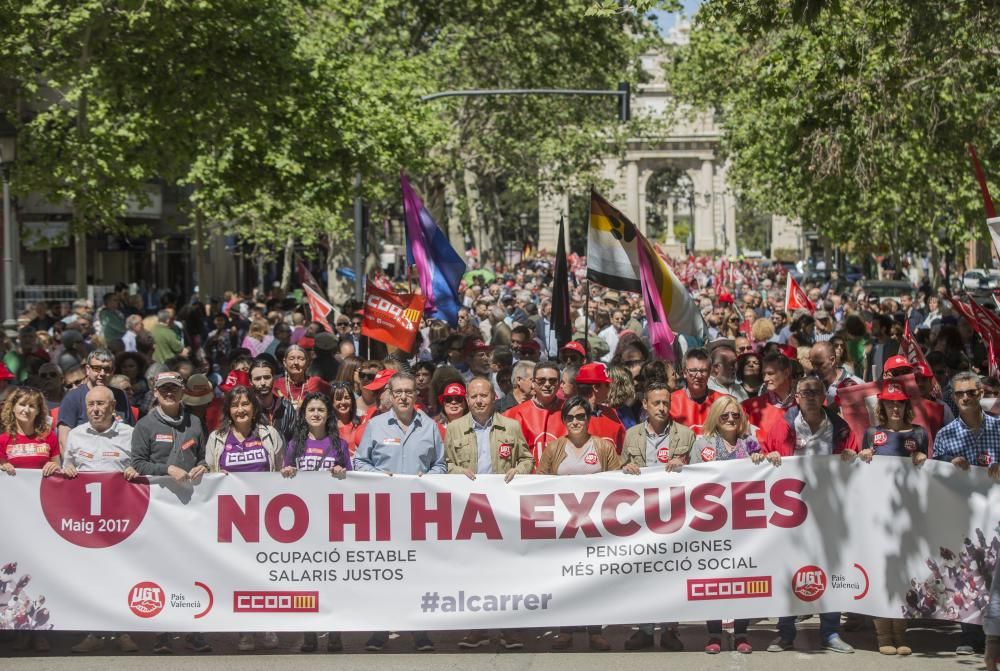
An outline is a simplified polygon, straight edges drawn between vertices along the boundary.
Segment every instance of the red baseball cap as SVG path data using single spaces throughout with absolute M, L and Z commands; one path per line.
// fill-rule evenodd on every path
M 569 342 L 560 349 L 561 352 L 567 350 L 575 352 L 584 357 L 586 357 L 586 353 L 584 348 L 582 344 L 576 341 Z
M 448 383 L 438 398 L 439 403 L 443 405 L 445 397 L 466 397 L 466 387 L 458 382 Z
M 0 362 L 0 381 L 7 380 L 14 380 L 15 376 L 3 362 Z
M 240 370 L 231 370 L 224 382 L 220 384 L 219 387 L 223 392 L 227 392 L 236 387 L 237 386 L 250 386 L 250 378 L 247 372 Z
M 465 351 L 469 352 L 480 351 L 489 351 L 493 349 L 493 347 L 485 343 L 482 339 L 473 337 L 466 340 L 464 347 Z
M 590 385 L 606 383 L 610 383 L 611 381 L 607 374 L 606 365 L 602 363 L 590 363 L 582 365 L 576 378 L 577 384 L 585 384 Z
M 798 357 L 797 349 L 790 345 L 783 345 L 779 347 L 779 351 L 787 358 L 796 361 Z
M 882 390 L 878 396 L 878 400 L 901 401 L 909 400 L 909 397 L 902 385 L 894 382 L 890 382 L 883 385 Z
M 718 300 L 720 304 L 726 304 L 724 303 L 732 304 L 734 303 L 734 299 L 732 294 L 727 292 L 720 294 Z
M 902 355 L 894 355 L 887 360 L 883 368 L 883 372 L 887 372 L 905 368 L 912 370 L 913 368 L 912 364 Z
M 377 373 L 373 381 L 362 387 L 365 389 L 371 391 L 380 391 L 387 385 L 389 381 L 398 371 L 391 369 L 383 369 Z

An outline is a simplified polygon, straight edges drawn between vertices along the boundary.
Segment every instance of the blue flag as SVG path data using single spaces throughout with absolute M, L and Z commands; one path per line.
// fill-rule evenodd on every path
M 401 184 L 406 225 L 407 259 L 408 265 L 417 267 L 421 289 L 426 300 L 425 311 L 435 317 L 446 321 L 452 326 L 457 326 L 458 312 L 461 306 L 458 288 L 466 269 L 466 264 L 454 249 L 413 190 L 405 175 L 401 172 Z

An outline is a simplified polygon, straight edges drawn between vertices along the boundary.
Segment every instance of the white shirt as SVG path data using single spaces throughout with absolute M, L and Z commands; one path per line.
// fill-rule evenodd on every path
M 601 360 L 606 363 L 610 363 L 613 357 L 617 347 L 619 339 L 619 333 L 613 325 L 607 327 L 599 333 L 599 337 L 603 339 L 608 343 L 609 351 Z
M 817 431 L 813 432 L 800 411 L 795 417 L 794 426 L 796 437 L 796 449 L 795 456 L 831 455 L 833 446 L 833 432 L 832 423 L 825 413 L 822 421 Z
M 129 466 L 131 458 L 131 442 L 133 427 L 116 419 L 109 429 L 101 433 L 93 429 L 89 422 L 73 428 L 68 434 L 63 459 L 64 464 L 71 464 L 80 472 L 123 472 Z

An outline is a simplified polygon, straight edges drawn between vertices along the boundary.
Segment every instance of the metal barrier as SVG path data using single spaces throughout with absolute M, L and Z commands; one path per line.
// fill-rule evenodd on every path
M 66 302 L 71 303 L 77 299 L 76 285 L 16 285 L 14 292 L 15 315 L 20 315 L 32 305 L 40 301 L 55 303 Z M 87 285 L 87 298 L 96 309 L 100 307 L 104 295 L 114 290 L 114 285 Z

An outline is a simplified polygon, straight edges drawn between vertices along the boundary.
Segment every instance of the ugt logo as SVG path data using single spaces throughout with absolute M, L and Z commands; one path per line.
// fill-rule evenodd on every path
M 817 566 L 809 565 L 801 568 L 793 575 L 793 592 L 801 601 L 811 602 L 820 598 L 825 591 L 827 584 L 827 579 L 824 571 Z
M 149 581 L 137 583 L 130 591 L 129 602 L 129 607 L 136 616 L 143 618 L 152 618 L 161 612 L 164 606 L 164 593 L 162 589 L 158 584 Z

